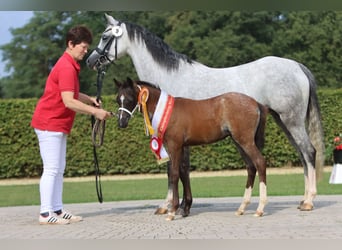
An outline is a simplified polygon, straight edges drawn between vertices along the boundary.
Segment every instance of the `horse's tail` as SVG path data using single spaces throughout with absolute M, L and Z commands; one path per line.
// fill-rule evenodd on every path
M 257 127 L 255 138 L 256 144 L 258 148 L 261 151 L 263 149 L 265 141 L 265 132 L 267 116 L 268 112 L 268 108 L 265 106 L 259 103 L 258 102 L 258 106 L 260 111 L 260 116 L 259 123 Z
M 323 129 L 320 109 L 317 95 L 316 91 L 317 87 L 315 78 L 308 68 L 301 64 L 299 64 L 301 68 L 309 80 L 310 88 L 309 105 L 308 103 L 307 119 L 306 117 L 307 122 L 309 135 L 311 142 L 316 150 L 316 160 L 315 158 L 316 176 L 317 180 L 321 180 L 323 176 L 323 171 L 325 159 L 325 153 L 324 134 Z

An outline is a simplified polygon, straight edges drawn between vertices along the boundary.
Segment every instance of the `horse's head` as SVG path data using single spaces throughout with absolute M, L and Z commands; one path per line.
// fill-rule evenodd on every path
M 125 24 L 119 21 L 115 20 L 112 16 L 105 14 L 107 22 L 107 26 L 105 30 L 102 34 L 100 41 L 96 49 L 89 56 L 86 61 L 87 65 L 92 69 L 97 70 L 103 66 L 108 64 L 112 62 L 126 53 L 126 45 L 128 41 L 128 37 L 126 28 Z
M 135 83 L 129 78 L 124 82 L 120 82 L 115 79 L 114 80 L 115 83 L 118 89 L 118 92 L 116 100 L 119 107 L 118 120 L 118 124 L 120 128 L 126 128 L 128 125 L 128 123 L 134 112 L 137 109 L 138 105 L 138 97 L 139 91 Z

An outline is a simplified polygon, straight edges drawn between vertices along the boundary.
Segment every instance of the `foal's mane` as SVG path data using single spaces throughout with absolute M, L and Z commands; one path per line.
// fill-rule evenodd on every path
M 158 87 L 157 87 L 151 83 L 145 81 L 135 80 L 137 81 L 133 81 L 138 85 L 141 85 L 149 87 L 157 90 L 162 90 Z
M 192 60 L 187 57 L 186 55 L 179 53 L 175 51 L 167 44 L 160 38 L 145 28 L 133 23 L 125 22 L 129 38 L 132 40 L 136 39 L 145 42 L 147 48 L 156 62 L 165 67 L 169 70 L 176 70 L 179 68 L 179 64 L 181 60 L 191 64 Z

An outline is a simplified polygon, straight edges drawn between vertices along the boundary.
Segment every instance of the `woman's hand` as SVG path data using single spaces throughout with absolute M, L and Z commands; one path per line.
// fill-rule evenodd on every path
M 95 107 L 99 107 L 100 109 L 102 102 L 101 104 L 101 100 L 97 101 L 97 98 L 93 97 L 89 97 L 90 103 L 91 104 L 95 106 Z

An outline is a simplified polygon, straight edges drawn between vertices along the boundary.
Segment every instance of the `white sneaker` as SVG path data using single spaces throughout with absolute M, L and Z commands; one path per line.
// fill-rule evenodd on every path
M 41 214 L 39 217 L 39 224 L 42 225 L 65 225 L 70 223 L 69 220 L 68 220 L 61 218 L 60 218 L 53 213 L 50 213 L 49 216 L 45 217 L 44 218 Z
M 78 222 L 83 220 L 84 219 L 80 216 L 74 215 L 69 212 L 67 212 L 63 210 L 61 214 L 57 215 L 56 213 L 55 215 L 57 218 L 67 220 L 71 222 Z

